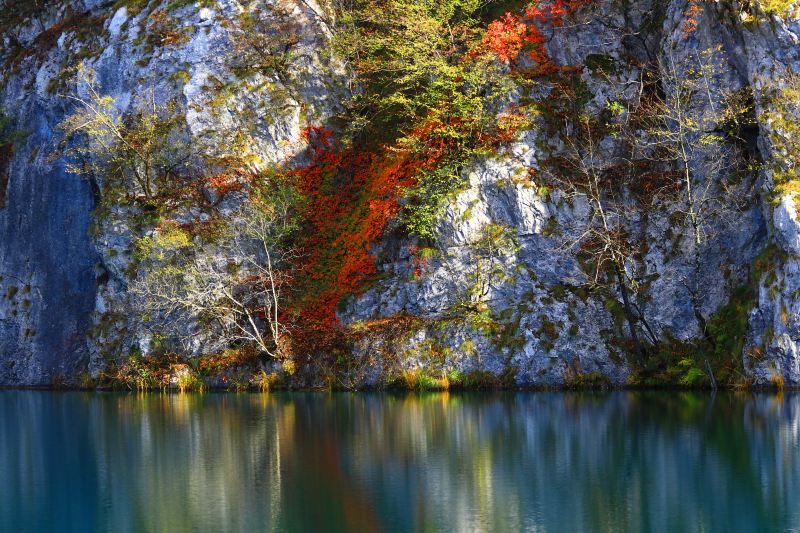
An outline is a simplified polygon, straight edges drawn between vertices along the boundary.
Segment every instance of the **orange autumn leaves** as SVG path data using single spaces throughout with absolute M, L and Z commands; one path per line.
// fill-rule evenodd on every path
M 489 24 L 486 34 L 484 36 L 482 44 L 496 55 L 499 60 L 505 63 L 510 63 L 516 60 L 525 45 L 531 41 L 533 36 L 527 24 L 517 15 L 507 12 L 499 19 Z
M 703 11 L 703 7 L 700 2 L 700 0 L 690 0 L 688 6 L 684 12 L 684 19 L 681 30 L 683 39 L 688 39 L 698 28 Z
M 538 75 L 550 74 L 559 70 L 544 47 L 546 39 L 539 26 L 561 27 L 569 17 L 573 16 L 579 8 L 592 2 L 594 0 L 556 0 L 552 3 L 546 4 L 539 1 L 531 2 L 521 15 L 509 11 L 500 18 L 490 23 L 482 40 L 483 51 L 488 50 L 495 54 L 499 60 L 514 67 L 523 50 L 527 51 L 527 55 L 534 63 L 533 74 Z
M 413 186 L 419 173 L 436 165 L 447 150 L 446 141 L 436 137 L 437 124 L 427 124 L 412 132 L 411 136 L 428 145 L 429 149 L 422 153 L 410 150 L 361 151 L 336 144 L 329 129 L 314 126 L 305 130 L 310 146 L 311 163 L 294 171 L 298 188 L 308 201 L 302 213 L 306 226 L 302 248 L 306 254 L 304 263 L 300 268 L 296 278 L 301 290 L 295 302 L 295 310 L 305 329 L 330 327 L 336 324 L 336 307 L 345 296 L 357 293 L 366 279 L 377 273 L 373 248 L 388 224 L 400 211 L 399 198 L 403 190 Z

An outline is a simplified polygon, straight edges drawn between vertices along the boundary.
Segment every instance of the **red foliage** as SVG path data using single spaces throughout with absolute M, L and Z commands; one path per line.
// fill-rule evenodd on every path
M 414 185 L 420 172 L 435 167 L 446 154 L 452 141 L 441 133 L 445 125 L 430 119 L 408 136 L 428 148 L 423 151 L 384 147 L 370 151 L 340 146 L 332 140 L 332 131 L 318 127 L 309 128 L 303 133 L 309 144 L 311 163 L 292 172 L 297 186 L 308 201 L 302 214 L 306 229 L 301 245 L 305 260 L 294 274 L 296 296 L 291 306 L 291 314 L 305 337 L 305 342 L 316 348 L 330 345 L 339 333 L 336 309 L 344 297 L 361 292 L 366 281 L 378 273 L 373 248 L 389 223 L 401 210 L 398 200 L 404 190 Z
M 682 35 L 683 39 L 688 39 L 697 29 L 699 25 L 699 20 L 703 12 L 703 7 L 698 2 L 698 0 L 690 0 L 689 5 L 684 12 L 684 16 L 685 18 L 682 27 Z
M 219 353 L 203 356 L 199 358 L 198 365 L 199 370 L 205 374 L 217 375 L 229 369 L 248 366 L 254 366 L 257 359 L 257 354 L 251 350 L 241 349 L 229 349 Z M 226 381 L 224 377 L 222 381 Z
M 506 63 L 511 63 L 518 55 L 527 41 L 529 32 L 526 24 L 517 15 L 507 12 L 500 19 L 496 20 L 489 24 L 482 43 L 484 47 L 487 47 L 497 55 L 498 59 Z
M 411 265 L 413 269 L 413 274 L 415 278 L 421 277 L 423 269 L 429 264 L 431 258 L 421 255 L 421 249 L 416 245 L 408 245 L 406 248 L 410 256 L 411 261 Z
M 567 18 L 573 17 L 579 8 L 590 4 L 595 0 L 557 0 L 547 5 L 537 0 L 529 5 L 526 9 L 525 15 L 528 20 L 537 22 L 555 27 L 561 27 Z
M 546 4 L 540 0 L 536 0 L 527 6 L 522 16 L 508 12 L 499 19 L 489 24 L 481 44 L 482 48 L 479 52 L 488 50 L 495 54 L 499 60 L 513 65 L 522 50 L 526 50 L 529 58 L 536 63 L 533 75 L 544 75 L 553 73 L 559 70 L 558 66 L 553 62 L 544 46 L 546 39 L 539 26 L 562 27 L 567 18 L 573 17 L 580 7 L 591 4 L 594 0 L 559 0 Z
M 208 185 L 216 190 L 220 197 L 224 196 L 230 192 L 242 190 L 243 184 L 238 173 L 220 172 L 208 178 L 207 181 Z
M 504 144 L 514 141 L 519 131 L 525 127 L 529 119 L 526 113 L 522 110 L 518 104 L 512 104 L 498 116 L 496 131 L 494 134 L 494 143 Z
M 452 130 L 470 130 L 469 118 L 453 116 L 447 119 L 428 118 L 407 136 L 403 145 L 375 147 L 366 149 L 362 146 L 342 145 L 335 140 L 331 129 L 313 125 L 303 130 L 302 139 L 308 145 L 309 163 L 290 172 L 290 177 L 306 201 L 301 213 L 304 229 L 299 248 L 304 259 L 292 274 L 294 293 L 287 316 L 303 334 L 298 340 L 311 350 L 300 350 L 309 354 L 335 345 L 345 337 L 335 311 L 344 298 L 361 292 L 369 280 L 378 274 L 375 255 L 375 246 L 391 221 L 400 211 L 399 197 L 415 184 L 422 172 L 433 169 L 447 158 L 459 141 L 452 136 Z M 488 26 L 480 48 L 467 55 L 472 58 L 490 52 L 502 61 L 512 65 L 524 50 L 536 61 L 536 74 L 546 74 L 560 70 L 552 61 L 544 48 L 545 39 L 536 24 L 546 23 L 558 26 L 580 6 L 594 0 L 558 0 L 545 8 L 538 3 L 530 5 L 523 15 L 508 13 Z M 526 114 L 513 105 L 501 115 L 493 132 L 476 134 L 475 142 L 486 147 L 511 141 L 526 122 Z M 426 261 L 413 250 L 412 266 L 416 275 L 421 275 Z M 425 146 L 423 150 L 409 149 L 410 145 Z M 449 115 L 441 111 L 438 116 Z

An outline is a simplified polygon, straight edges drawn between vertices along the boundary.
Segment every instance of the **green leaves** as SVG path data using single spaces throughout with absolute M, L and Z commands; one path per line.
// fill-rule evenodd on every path
M 704 378 L 705 374 L 702 370 L 694 366 L 694 361 L 690 359 L 686 358 L 678 362 L 678 366 L 685 370 L 685 374 L 681 378 L 679 382 L 682 385 L 691 387 L 699 383 Z
M 335 40 L 336 48 L 352 67 L 358 83 L 356 94 L 348 104 L 343 122 L 348 125 L 346 134 L 356 143 L 363 142 L 375 146 L 383 145 L 417 154 L 422 161 L 436 152 L 438 161 L 433 167 L 423 165 L 415 178 L 416 185 L 406 190 L 402 220 L 408 232 L 424 239 L 432 239 L 440 209 L 447 197 L 464 186 L 463 169 L 477 157 L 485 153 L 488 140 L 497 129 L 498 115 L 515 87 L 515 82 L 502 64 L 485 54 L 474 53 L 480 44 L 484 30 L 478 17 L 485 3 L 480 0 L 360 0 L 338 13 L 339 27 Z
M 440 207 L 452 192 L 462 187 L 465 181 L 461 174 L 460 164 L 449 164 L 423 173 L 419 178 L 419 185 L 406 191 L 407 204 L 402 214 L 402 221 L 406 230 L 422 239 L 432 240 L 435 235 L 435 230 L 439 215 Z
M 0 146 L 7 145 L 13 145 L 22 140 L 29 135 L 29 132 L 15 129 L 12 117 L 6 115 L 4 110 L 0 107 Z
M 405 136 L 425 118 L 458 116 L 474 118 L 477 125 L 487 120 L 497 92 L 492 87 L 501 81 L 501 67 L 490 61 L 469 58 L 468 53 L 480 40 L 481 30 L 474 16 L 483 3 L 475 0 L 414 1 L 408 0 L 387 0 L 382 2 L 366 1 L 356 2 L 355 8 L 342 12 L 340 30 L 335 37 L 338 52 L 350 61 L 359 82 L 359 90 L 349 105 L 348 114 L 366 119 L 354 122 L 352 135 L 361 133 L 390 142 Z

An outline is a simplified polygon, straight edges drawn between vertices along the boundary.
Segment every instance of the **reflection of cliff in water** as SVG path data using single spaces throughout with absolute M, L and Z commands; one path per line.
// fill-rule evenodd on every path
M 289 394 L 134 395 L 22 392 L 0 392 L 0 529 L 64 529 L 64 524 L 75 524 L 75 530 L 154 531 L 243 531 L 264 530 L 353 530 L 364 531 L 540 529 L 550 531 L 605 530 L 776 530 L 800 524 L 800 396 L 709 395 L 681 393 L 615 393 L 604 395 L 561 393 L 477 395 L 433 394 L 420 396 Z

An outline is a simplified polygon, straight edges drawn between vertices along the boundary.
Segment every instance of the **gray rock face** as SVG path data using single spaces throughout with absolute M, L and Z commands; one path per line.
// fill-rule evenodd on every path
M 797 47 L 800 24 L 794 15 L 785 20 L 772 15 L 768 20 L 750 26 L 748 32 L 738 33 L 731 31 L 724 18 L 719 18 L 715 26 L 717 38 L 733 59 L 732 63 L 751 89 L 756 107 L 761 135 L 758 141 L 767 169 L 764 173 L 762 190 L 775 201 L 763 208 L 772 221 L 773 233 L 770 240 L 774 244 L 775 250 L 765 272 L 761 273 L 757 308 L 752 311 L 747 339 L 743 354 L 746 370 L 755 385 L 785 384 L 795 386 L 800 384 L 798 345 L 800 337 L 797 327 L 799 287 L 798 282 L 798 224 L 794 193 L 782 191 L 774 182 L 775 170 L 783 170 L 786 159 L 793 159 L 791 144 L 776 142 L 774 137 L 787 134 L 776 119 L 796 120 L 796 101 L 787 105 L 776 102 L 774 93 L 790 84 L 791 73 L 797 71 L 800 60 L 800 51 Z
M 26 98 L 17 109 L 20 122 L 31 132 L 19 148 L 10 166 L 6 205 L 0 212 L 0 284 L 3 296 L 0 306 L 0 383 L 32 385 L 50 383 L 60 378 L 69 379 L 85 369 L 88 358 L 86 335 L 91 320 L 96 285 L 94 267 L 98 257 L 88 233 L 93 202 L 90 185 L 79 177 L 67 174 L 60 163 L 45 163 L 46 153 L 35 154 L 36 147 L 53 145 L 57 134 L 52 128 L 59 118 L 58 110 L 35 98 Z
M 251 148 L 266 164 L 290 158 L 298 148 L 298 138 L 304 117 L 322 120 L 338 100 L 331 84 L 338 82 L 322 45 L 329 37 L 325 23 L 316 15 L 322 11 L 313 1 L 289 3 L 289 12 L 303 31 L 294 51 L 292 76 L 297 85 L 288 89 L 275 80 L 261 80 L 266 88 L 233 94 L 220 114 L 209 112 L 209 86 L 231 78 L 229 30 L 219 23 L 218 15 L 234 19 L 248 4 L 223 0 L 213 9 L 190 6 L 169 13 L 187 39 L 179 44 L 149 49 L 139 38 L 151 10 L 132 14 L 124 7 L 112 11 L 107 1 L 75 2 L 45 9 L 3 38 L 0 59 L 15 67 L 3 70 L 0 107 L 13 117 L 15 129 L 28 135 L 14 147 L 5 199 L 0 216 L 0 385 L 41 385 L 61 381 L 74 382 L 82 372 L 95 373 L 104 366 L 110 351 L 123 358 L 131 348 L 147 347 L 147 335 L 133 318 L 128 293 L 133 242 L 143 234 L 129 223 L 133 213 L 119 208 L 100 218 L 93 217 L 95 201 L 89 180 L 66 172 L 64 158 L 53 158 L 62 137 L 57 127 L 70 103 L 64 96 L 73 90 L 66 67 L 76 65 L 85 46 L 95 51 L 83 60 L 96 74 L 101 93 L 112 97 L 120 112 L 132 111 L 154 97 L 159 105 L 176 98 L 190 135 L 200 139 L 212 128 L 221 140 L 246 106 L 258 110 L 264 119 L 256 123 Z M 77 12 L 79 22 L 54 35 L 52 47 L 39 50 L 36 37 Z M 16 41 L 36 51 L 13 63 Z M 89 37 L 80 34 L 88 23 L 94 24 Z
M 435 257 L 420 280 L 402 281 L 402 276 L 390 277 L 357 301 L 342 315 L 348 319 L 361 321 L 403 313 L 425 317 L 430 323 L 394 350 L 375 345 L 374 339 L 361 348 L 363 358 L 378 352 L 405 369 L 503 372 L 512 371 L 519 385 L 556 385 L 584 375 L 602 374 L 615 384 L 625 384 L 630 375 L 629 359 L 616 341 L 627 334 L 618 310 L 619 293 L 590 293 L 588 276 L 578 265 L 574 247 L 564 247 L 575 238 L 559 236 L 555 228 L 580 227 L 590 208 L 579 198 L 566 199 L 557 191 L 541 196 L 536 185 L 520 186 L 513 178 L 552 154 L 542 150 L 546 142 L 531 130 L 504 156 L 481 165 L 470 177 L 468 189 L 447 206 L 441 222 Z M 659 204 L 632 217 L 630 234 L 640 234 L 644 254 L 640 264 L 631 266 L 630 276 L 646 287 L 639 310 L 651 329 L 641 334 L 654 336 L 662 344 L 699 342 L 702 334 L 698 314 L 706 319 L 727 303 L 731 292 L 747 282 L 752 261 L 770 242 L 758 183 L 750 177 L 732 190 L 718 192 L 720 209 L 709 215 L 704 231 L 708 236 L 697 249 L 687 227 L 678 223 L 687 206 Z M 640 43 L 660 55 L 662 68 L 690 69 L 701 50 L 718 49 L 708 91 L 716 96 L 697 98 L 691 111 L 702 117 L 709 101 L 722 100 L 722 93 L 748 87 L 749 81 L 738 65 L 747 60 L 738 48 L 726 55 L 720 41 L 725 35 L 714 13 L 705 13 L 697 31 L 686 37 L 683 31 L 685 3 L 673 2 L 666 11 L 662 41 Z M 588 21 L 580 32 L 555 31 L 549 50 L 562 64 L 583 65 L 589 56 L 617 59 L 645 53 L 603 22 L 614 18 L 614 9 L 603 3 L 599 8 L 604 20 Z M 517 246 L 516 252 L 498 258 L 498 268 L 480 303 L 496 321 L 503 334 L 479 325 L 468 317 L 478 311 L 461 311 L 457 322 L 447 319 L 469 300 L 481 268 L 478 249 L 483 230 L 494 225 L 507 229 Z M 598 114 L 608 103 L 625 99 L 630 82 L 642 74 L 634 66 L 618 67 L 611 76 L 596 76 L 585 66 L 581 77 L 593 97 L 586 106 Z M 716 161 L 705 161 L 706 154 L 699 150 L 691 164 L 710 176 Z M 432 344 L 447 356 L 434 364 L 427 355 Z M 397 262 L 383 269 L 409 276 Z M 635 5 L 627 16 L 640 19 L 642 5 Z M 709 131 L 721 125 L 708 123 Z M 792 218 L 790 232 L 797 226 Z
M 301 127 L 330 117 L 345 94 L 346 75 L 329 53 L 330 29 L 322 8 L 312 1 L 283 2 L 302 31 L 292 57 L 292 80 L 265 79 L 233 92 L 223 106 L 211 111 L 209 86 L 232 80 L 230 28 L 219 23 L 219 15 L 233 19 L 248 3 L 220 0 L 210 7 L 189 5 L 172 14 L 187 37 L 181 43 L 146 48 L 140 35 L 148 13 L 109 8 L 109 1 L 73 1 L 73 7 L 101 22 L 89 38 L 68 27 L 55 37 L 52 47 L 24 58 L 3 74 L 0 106 L 15 118 L 16 128 L 29 134 L 14 147 L 5 204 L 0 215 L 0 384 L 29 385 L 76 380 L 81 372 L 98 373 L 109 359 L 151 349 L 149 331 L 132 312 L 130 285 L 142 272 L 132 272 L 133 242 L 154 229 L 134 227 L 132 211 L 121 207 L 95 218 L 92 184 L 64 171 L 65 160 L 51 157 L 61 138 L 56 126 L 66 111 L 64 69 L 90 40 L 94 52 L 85 59 L 121 112 L 134 110 L 151 97 L 161 104 L 176 98 L 188 138 L 203 140 L 211 130 L 221 138 L 255 114 L 248 147 L 265 164 L 290 159 L 301 150 Z M 557 385 L 581 375 L 603 375 L 616 384 L 625 384 L 632 371 L 620 339 L 626 332 L 618 311 L 620 295 L 590 291 L 588 276 L 556 227 L 568 228 L 590 215 L 587 202 L 519 177 L 553 154 L 543 133 L 531 130 L 495 159 L 475 161 L 466 186 L 443 209 L 436 239 L 423 262 L 412 252 L 420 243 L 391 237 L 381 243 L 383 280 L 344 307 L 339 318 L 351 326 L 408 314 L 419 320 L 402 338 L 380 333 L 365 336 L 356 346 L 348 385 L 376 384 L 390 372 L 422 370 L 432 374 L 479 371 L 527 385 Z M 702 336 L 698 315 L 709 317 L 728 302 L 733 291 L 749 282 L 753 261 L 765 250 L 776 248 L 770 272 L 760 273 L 757 303 L 750 315 L 743 359 L 752 382 L 800 384 L 800 225 L 791 193 L 770 202 L 774 184 L 769 169 L 721 194 L 722 204 L 737 207 L 709 218 L 708 237 L 698 248 L 677 220 L 682 206 L 655 205 L 648 216 L 632 219 L 628 230 L 648 243 L 628 274 L 647 292 L 639 310 L 657 338 L 692 344 Z M 741 89 L 752 96 L 758 123 L 748 149 L 767 162 L 776 157 L 767 88 L 781 86 L 787 70 L 800 71 L 799 22 L 779 19 L 745 24 L 723 6 L 704 8 L 695 32 L 685 32 L 687 2 L 675 0 L 667 6 L 660 30 L 644 35 L 614 31 L 607 21 L 637 27 L 652 9 L 647 1 L 635 2 L 622 14 L 609 3 L 598 3 L 601 17 L 589 17 L 578 29 L 555 30 L 547 47 L 559 64 L 584 66 L 593 58 L 610 58 L 618 67 L 601 77 L 586 65 L 580 75 L 591 95 L 587 108 L 594 114 L 627 97 L 641 72 L 624 58 L 657 56 L 683 69 L 703 50 L 717 49 L 709 92 L 716 96 Z M 56 8 L 15 29 L 14 39 L 30 46 L 43 27 L 52 28 L 67 12 Z M 487 232 L 504 241 L 504 249 L 486 254 L 483 248 Z M 236 209 L 235 197 L 215 206 L 215 215 L 230 216 Z M 187 350 L 194 354 L 221 348 L 205 338 Z M 5 35 L 0 60 L 10 61 L 12 40 Z M 691 164 L 701 171 L 713 164 L 700 156 Z M 210 213 L 186 212 L 187 221 Z M 693 110 L 702 114 L 702 101 Z

